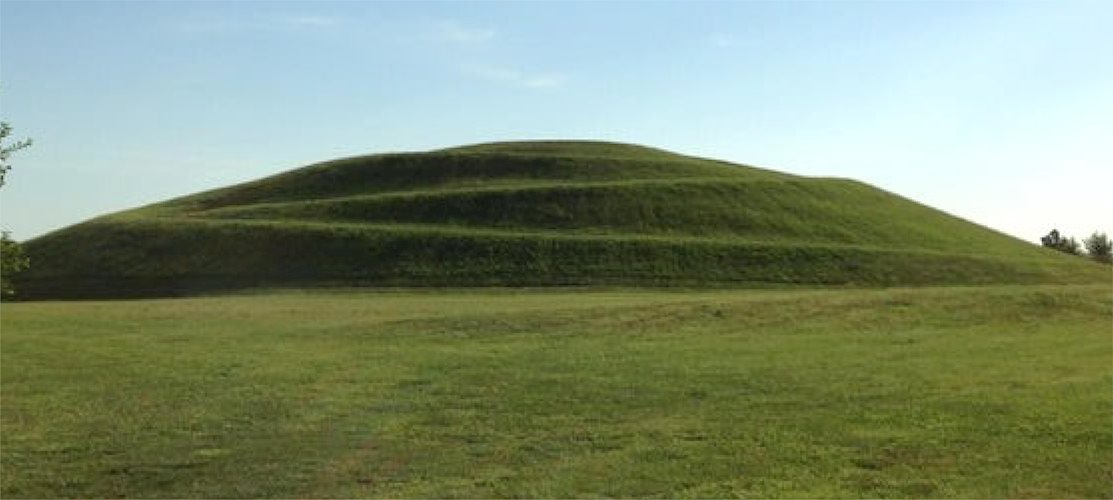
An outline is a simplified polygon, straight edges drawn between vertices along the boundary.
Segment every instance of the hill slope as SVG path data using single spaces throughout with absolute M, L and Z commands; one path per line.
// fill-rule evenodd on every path
M 630 145 L 592 142 L 520 142 L 487 144 L 420 153 L 374 155 L 330 161 L 254 181 L 101 217 L 32 240 L 26 245 L 34 267 L 19 279 L 23 295 L 34 297 L 144 296 L 263 286 L 392 285 L 567 285 L 571 284 L 710 285 L 819 284 L 858 285 L 1078 282 L 1107 280 L 1108 269 L 1045 250 L 872 187 L 851 180 L 803 177 Z

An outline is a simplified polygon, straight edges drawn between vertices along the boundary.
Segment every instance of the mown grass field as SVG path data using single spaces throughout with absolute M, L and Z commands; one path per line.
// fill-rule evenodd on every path
M 1108 284 L 861 290 L 786 290 L 740 291 L 513 290 L 290 292 L 164 300 L 4 304 L 0 318 L 0 377 L 2 388 L 0 493 L 4 497 L 564 497 L 611 496 L 720 497 L 1113 497 L 1113 290 Z

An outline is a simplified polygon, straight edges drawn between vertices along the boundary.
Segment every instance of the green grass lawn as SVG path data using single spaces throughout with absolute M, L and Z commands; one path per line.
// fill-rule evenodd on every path
M 361 497 L 556 497 L 617 496 L 714 497 L 1112 497 L 1113 482 L 1113 288 L 1099 285 L 808 291 L 625 291 L 621 290 L 300 292 L 164 300 L 4 304 L 0 343 L 2 495 L 12 497 Z

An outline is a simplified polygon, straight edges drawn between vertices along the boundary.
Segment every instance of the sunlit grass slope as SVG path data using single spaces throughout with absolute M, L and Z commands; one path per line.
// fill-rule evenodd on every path
M 330 161 L 251 182 L 93 219 L 28 242 L 33 268 L 22 278 L 21 289 L 29 297 L 110 296 L 187 293 L 212 289 L 260 286 L 369 285 L 539 285 L 590 284 L 742 286 L 795 284 L 866 285 L 1080 282 L 1108 280 L 1108 268 L 1056 254 L 861 183 L 845 179 L 809 178 L 629 145 L 594 142 L 521 142 L 488 144 L 421 153 L 375 155 Z

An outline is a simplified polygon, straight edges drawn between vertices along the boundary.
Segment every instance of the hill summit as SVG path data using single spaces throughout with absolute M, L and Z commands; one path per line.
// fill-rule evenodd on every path
M 756 286 L 797 284 L 870 286 L 1101 281 L 1108 276 L 1099 266 L 1043 249 L 853 180 L 805 177 L 633 145 L 598 142 L 550 141 L 490 143 L 425 152 L 362 156 L 324 162 L 258 180 L 103 216 L 43 236 L 26 243 L 33 267 L 17 280 L 24 297 L 105 297 L 171 295 L 257 287 L 348 286 L 493 286 L 605 285 Z

